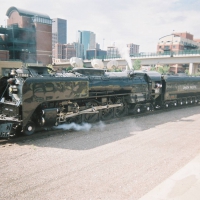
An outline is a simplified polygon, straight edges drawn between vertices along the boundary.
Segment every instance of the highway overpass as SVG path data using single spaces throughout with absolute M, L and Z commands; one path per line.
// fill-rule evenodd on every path
M 121 66 L 126 66 L 129 62 L 133 66 L 134 61 L 136 60 L 140 60 L 142 66 L 147 65 L 155 66 L 156 65 L 161 65 L 180 64 L 189 64 L 189 73 L 192 74 L 197 72 L 199 64 L 200 64 L 200 50 L 192 50 L 188 51 L 181 51 L 176 53 L 174 52 L 168 52 L 160 54 L 156 53 L 148 53 L 138 54 L 130 57 L 124 58 L 106 58 L 102 59 L 103 63 L 106 68 L 108 62 L 112 60 L 117 60 L 120 67 Z M 57 62 L 54 64 L 57 66 L 70 66 L 70 64 L 69 60 L 61 61 L 61 60 Z M 87 67 L 91 67 L 91 60 L 84 60 L 84 65 Z

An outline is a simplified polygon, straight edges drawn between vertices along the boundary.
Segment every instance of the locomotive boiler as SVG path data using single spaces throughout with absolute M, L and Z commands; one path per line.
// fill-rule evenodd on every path
M 74 122 L 78 123 L 85 122 L 94 122 L 98 120 L 104 120 L 125 115 L 132 111 L 136 113 L 153 110 L 154 106 L 161 106 L 162 100 L 167 97 L 162 93 L 166 91 L 162 87 L 163 81 L 162 76 L 156 72 L 135 72 L 131 71 L 117 72 L 107 72 L 103 69 L 85 68 L 74 68 L 73 71 L 60 73 L 54 72 L 49 72 L 50 68 L 33 66 L 28 68 L 13 69 L 5 76 L 0 79 L 0 137 L 7 137 L 21 133 L 25 135 L 30 135 L 34 133 L 37 127 L 51 127 L 56 126 L 62 123 L 69 123 Z

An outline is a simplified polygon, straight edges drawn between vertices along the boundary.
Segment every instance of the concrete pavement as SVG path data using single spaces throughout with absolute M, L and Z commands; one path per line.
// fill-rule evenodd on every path
M 200 200 L 200 154 L 178 171 L 170 177 L 156 187 L 148 193 L 138 200 Z

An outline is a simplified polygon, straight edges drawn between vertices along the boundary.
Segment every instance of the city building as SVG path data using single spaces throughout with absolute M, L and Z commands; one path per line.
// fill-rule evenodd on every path
M 91 59 L 97 58 L 98 59 L 105 59 L 107 56 L 107 51 L 99 49 L 89 49 L 91 50 L 87 50 L 86 53 L 86 59 L 90 60 Z
M 200 39 L 194 39 L 193 35 L 189 33 L 185 32 L 181 33 L 174 33 L 170 35 L 165 36 L 159 39 L 157 46 L 157 52 L 162 53 L 168 51 L 176 51 L 187 50 L 196 49 L 200 48 Z
M 96 47 L 94 48 L 99 49 L 100 49 L 100 44 L 98 43 L 96 43 Z
M 53 52 L 53 58 L 60 59 L 62 59 L 62 52 L 63 44 L 56 43 L 54 46 L 54 48 L 52 52 Z
M 117 58 L 121 57 L 119 51 L 117 47 L 113 46 L 108 46 L 107 49 L 107 58 Z
M 54 18 L 53 20 L 52 18 L 52 47 L 53 49 L 56 43 L 63 44 L 67 44 L 67 20 L 58 18 Z
M 74 44 L 62 44 L 56 43 L 54 48 L 53 51 L 53 58 L 58 59 L 70 59 L 72 57 L 76 57 L 76 51 L 74 47 Z
M 129 44 L 127 44 L 128 52 L 129 52 L 129 56 L 132 56 L 139 53 L 139 45 L 138 45 L 131 43 Z
M 76 57 L 80 58 L 84 58 L 84 45 L 77 42 L 73 42 L 74 48 L 76 52 Z
M 63 56 L 63 59 L 69 59 L 73 57 L 76 57 L 76 51 L 73 44 L 65 44 L 64 43 L 62 52 Z
M 6 14 L 8 18 L 7 21 L 7 28 L 0 27 L 0 41 L 1 59 L 16 60 L 21 60 L 25 63 L 43 63 L 44 65 L 49 64 L 49 58 L 52 54 L 52 47 L 51 43 L 52 39 L 52 24 L 51 20 L 48 15 L 38 13 L 21 9 L 15 7 L 11 7 L 7 10 Z M 9 58 L 7 57 L 9 52 Z
M 90 49 L 95 49 L 96 47 L 96 37 L 95 33 L 94 33 L 90 31 L 80 31 L 79 29 L 77 36 L 77 42 L 84 45 L 84 58 L 86 58 L 86 51 Z

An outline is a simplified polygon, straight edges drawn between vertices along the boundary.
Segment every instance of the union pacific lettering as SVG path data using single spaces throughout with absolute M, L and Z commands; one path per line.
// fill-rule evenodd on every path
M 197 89 L 197 86 L 193 85 L 188 86 L 188 85 L 184 86 L 183 85 L 183 90 L 193 90 Z

